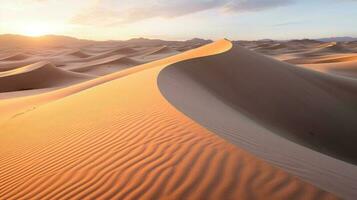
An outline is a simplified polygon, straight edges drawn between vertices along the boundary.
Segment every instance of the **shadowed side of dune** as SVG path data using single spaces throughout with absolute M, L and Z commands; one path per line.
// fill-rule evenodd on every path
M 54 87 L 58 87 L 75 83 L 85 80 L 87 80 L 94 77 L 67 71 L 57 68 L 52 64 L 48 62 L 39 62 L 34 64 L 29 65 L 16 69 L 8 71 L 0 72 L 0 92 L 6 92 L 26 90 L 38 89 Z
M 228 140 L 289 171 L 326 189 L 331 189 L 337 193 L 349 196 L 356 195 L 354 186 L 357 182 L 352 174 L 357 172 L 354 166 L 309 149 L 304 146 L 349 162 L 356 163 L 357 124 L 354 122 L 357 117 L 357 85 L 355 81 L 311 71 L 280 62 L 249 51 L 240 47 L 236 46 L 232 50 L 223 54 L 181 62 L 165 68 L 159 75 L 158 84 L 163 95 L 175 106 L 187 115 L 206 127 Z M 336 184 L 331 184 L 334 180 Z

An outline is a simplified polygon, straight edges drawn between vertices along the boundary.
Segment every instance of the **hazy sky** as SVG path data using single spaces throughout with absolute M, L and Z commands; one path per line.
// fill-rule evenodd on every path
M 55 34 L 69 35 L 82 38 L 102 40 L 111 39 L 126 39 L 134 37 L 145 37 L 169 39 L 187 39 L 196 37 L 216 39 L 225 37 L 231 39 L 262 39 L 266 38 L 277 39 L 308 38 L 314 38 L 336 36 L 352 36 L 357 37 L 357 0 L 139 0 L 0 0 L 0 34 L 8 33 L 32 35 Z

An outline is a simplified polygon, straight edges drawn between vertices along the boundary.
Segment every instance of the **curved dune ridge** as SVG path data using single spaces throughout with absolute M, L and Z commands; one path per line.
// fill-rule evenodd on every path
M 342 43 L 335 43 L 337 42 L 333 43 L 322 49 L 320 50 L 329 51 L 330 51 L 338 53 L 351 52 L 351 50 L 343 45 Z
M 354 57 L 348 58 L 348 60 L 344 60 L 340 62 L 324 63 L 326 62 L 315 64 L 305 64 L 301 66 L 306 67 L 310 69 L 323 72 L 328 73 L 334 74 L 347 77 L 356 78 L 357 78 L 357 55 L 356 57 L 356 61 Z
M 279 44 L 274 44 L 264 48 L 266 50 L 273 50 L 284 49 L 288 47 L 286 44 L 277 43 Z
M 120 48 L 109 50 L 104 51 L 106 52 L 102 52 L 96 55 L 90 56 L 92 57 L 85 58 L 81 60 L 82 62 L 91 61 L 95 61 L 99 59 L 103 59 L 114 56 L 122 56 L 120 57 L 129 56 L 135 56 L 136 53 L 141 53 L 136 50 L 132 48 L 128 47 L 120 47 Z
M 166 68 L 161 72 L 158 81 L 162 94 L 174 105 L 185 114 L 229 141 L 307 180 L 323 188 L 336 193 L 342 196 L 351 198 L 357 196 L 357 169 L 355 165 L 344 162 L 325 155 L 331 155 L 338 159 L 353 163 L 357 162 L 356 134 L 357 128 L 355 121 L 357 117 L 357 80 L 319 73 L 277 61 L 242 48 L 236 45 L 228 52 L 213 56 L 180 62 Z M 306 146 L 323 153 L 313 151 Z
M 92 56 L 90 55 L 85 53 L 80 50 L 75 50 L 73 51 L 68 53 L 65 55 L 73 56 L 79 58 L 87 58 Z
M 311 64 L 336 63 L 354 61 L 356 57 L 357 50 L 352 42 L 324 42 L 306 39 L 301 40 L 281 41 L 274 41 L 270 40 L 266 41 L 238 41 L 234 42 L 234 43 L 257 52 L 262 53 L 266 55 L 274 57 L 275 59 L 290 63 L 291 64 L 304 64 L 302 65 Z
M 130 47 L 122 47 L 120 48 L 113 51 L 111 51 L 119 54 L 123 54 L 125 55 L 134 53 L 138 52 L 136 50 Z
M 155 48 L 151 51 L 143 55 L 146 56 L 152 56 L 162 54 L 172 54 L 172 55 L 177 53 L 179 52 L 167 46 L 160 46 L 162 47 L 157 47 Z
M 324 55 L 328 53 L 330 54 L 333 53 L 349 53 L 353 52 L 351 49 L 345 46 L 341 43 L 335 42 L 333 42 L 329 44 L 324 44 L 319 47 L 321 48 L 318 48 L 309 52 L 305 53 L 304 53 L 301 55 L 308 56 L 317 56 Z
M 141 64 L 142 62 L 139 61 L 132 58 L 130 58 L 124 55 L 114 55 L 112 56 L 106 57 L 104 58 L 91 61 L 77 64 L 78 63 L 71 64 L 66 67 L 66 69 L 71 71 L 88 73 L 96 75 L 100 75 L 112 73 L 116 71 L 122 70 L 131 67 Z
M 343 62 L 355 61 L 357 60 L 357 56 L 355 55 L 351 55 L 353 56 L 343 56 L 335 58 L 330 58 L 319 60 L 315 62 L 316 64 L 321 63 L 328 63 Z
M 227 143 L 183 115 L 170 105 L 161 94 L 156 83 L 159 72 L 168 65 L 179 61 L 221 53 L 232 47 L 230 42 L 223 40 L 198 49 L 147 64 L 103 77 L 97 79 L 101 80 L 116 77 L 118 78 L 105 83 L 99 81 L 95 86 L 58 99 L 36 104 L 45 94 L 32 97 L 31 109 L 0 122 L 2 132 L 0 136 L 0 159 L 2 164 L 0 168 L 0 197 L 4 199 L 209 199 L 333 199 L 337 198 L 278 169 Z M 29 98 L 16 99 L 14 103 L 21 101 L 28 103 Z M 0 113 L 0 119 L 4 118 L 4 113 Z M 11 101 L 6 102 L 11 106 Z
M 357 60 L 357 55 L 351 54 L 353 55 L 344 55 L 330 56 L 324 57 L 326 56 L 312 57 L 309 58 L 305 57 L 292 58 L 283 60 L 285 62 L 287 62 L 291 64 L 316 64 L 333 63 L 348 62 Z
M 25 54 L 19 53 L 12 55 L 2 58 L 0 58 L 0 61 L 17 61 L 24 60 L 28 58 L 29 58 L 29 56 Z
M 86 75 L 67 71 L 57 68 L 52 64 L 48 62 L 40 62 L 33 64 L 29 65 L 19 68 L 7 71 L 0 72 L 0 92 L 7 92 L 16 91 L 37 89 L 54 87 L 58 87 L 71 84 L 85 80 L 87 80 L 94 77 Z

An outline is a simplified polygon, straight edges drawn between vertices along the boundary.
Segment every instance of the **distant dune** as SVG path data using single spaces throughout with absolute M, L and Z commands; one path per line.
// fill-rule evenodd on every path
M 67 55 L 68 55 L 80 58 L 87 58 L 91 56 L 92 55 L 89 55 L 85 53 L 80 50 L 75 50 L 71 52 L 66 54 Z
M 0 61 L 15 61 L 24 60 L 28 58 L 29 58 L 29 56 L 21 53 L 18 53 L 13 55 L 7 56 L 3 57 L 5 58 L 0 58 Z
M 125 56 L 119 55 L 113 55 L 115 56 L 111 56 L 101 59 L 99 59 L 85 63 L 84 63 L 69 65 L 65 68 L 70 71 L 86 73 L 97 75 L 103 75 L 115 72 L 121 70 L 144 63 L 134 59 Z
M 79 82 L 93 78 L 87 75 L 74 73 L 57 68 L 52 64 L 48 62 L 40 62 L 12 70 L 3 72 L 0 72 L 0 92 L 9 92 L 23 90 L 32 90 L 37 89 L 54 87 L 58 87 L 66 85 L 70 85 L 74 83 Z

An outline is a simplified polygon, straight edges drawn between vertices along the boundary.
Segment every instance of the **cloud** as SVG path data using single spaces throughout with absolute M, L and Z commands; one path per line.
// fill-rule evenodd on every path
M 237 12 L 260 11 L 290 4 L 295 0 L 147 0 L 144 2 L 140 0 L 123 0 L 119 1 L 111 0 L 97 0 L 94 6 L 84 10 L 72 18 L 71 22 L 75 24 L 92 25 L 109 25 L 129 23 L 133 22 L 157 17 L 168 18 L 173 18 L 211 9 L 217 9 L 229 12 Z
M 270 25 L 273 27 L 280 27 L 287 26 L 296 25 L 303 24 L 306 22 L 304 21 L 290 21 L 292 22 L 287 22 Z
M 225 9 L 229 11 L 259 11 L 273 8 L 283 6 L 289 5 L 289 4 L 293 3 L 293 0 L 232 0 L 234 1 L 230 1 L 225 5 Z

